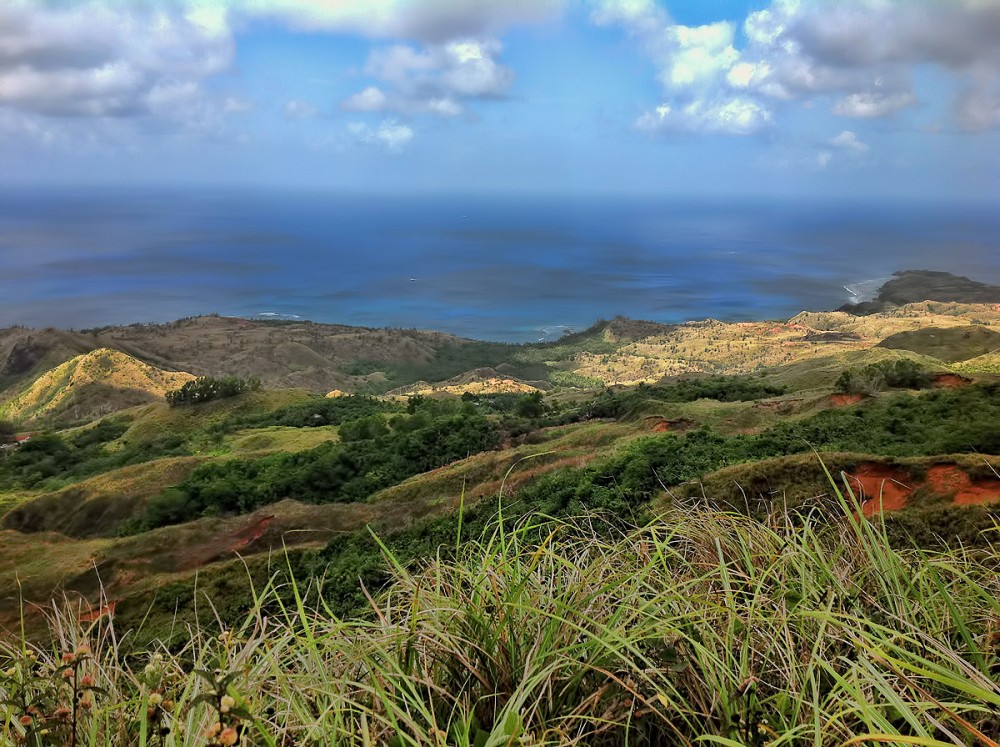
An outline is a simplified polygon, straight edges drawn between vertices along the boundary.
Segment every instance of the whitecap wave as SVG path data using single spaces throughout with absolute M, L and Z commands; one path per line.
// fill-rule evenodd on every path
M 850 294 L 849 302 L 855 304 L 874 300 L 878 295 L 879 289 L 887 282 L 892 279 L 891 276 L 868 279 L 846 284 L 842 287 Z

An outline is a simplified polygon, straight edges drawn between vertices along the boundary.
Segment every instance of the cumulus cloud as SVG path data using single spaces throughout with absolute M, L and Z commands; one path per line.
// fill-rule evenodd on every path
M 449 0 L 229 0 L 231 12 L 271 17 L 308 30 L 347 32 L 371 38 L 410 38 L 433 44 L 442 43 L 452 39 L 497 34 L 516 24 L 543 22 L 557 17 L 565 4 L 565 0 L 477 0 L 466 2 Z M 203 5 L 210 5 L 213 0 L 202 0 Z
M 745 41 L 738 50 L 736 29 L 729 21 L 696 26 L 677 25 L 655 0 L 591 0 L 591 18 L 596 24 L 624 26 L 655 65 L 665 101 L 640 117 L 637 123 L 642 129 L 683 130 L 751 134 L 770 124 L 779 108 L 793 102 L 826 102 L 835 115 L 856 118 L 888 118 L 920 103 L 913 81 L 914 70 L 923 65 L 936 65 L 957 80 L 960 91 L 954 101 L 955 123 L 966 130 L 984 130 L 1000 126 L 1000 2 L 993 0 L 903 3 L 881 0 L 774 0 L 768 7 L 749 14 L 743 24 Z
M 889 94 L 872 92 L 850 94 L 836 101 L 832 108 L 833 113 L 842 116 L 860 118 L 878 118 L 894 114 L 900 110 L 917 104 L 918 100 L 915 94 L 911 92 L 904 92 Z
M 850 130 L 845 130 L 830 140 L 830 145 L 857 155 L 861 155 L 867 152 L 869 149 L 868 145 L 862 142 L 854 132 Z
M 373 112 L 382 111 L 387 108 L 389 100 L 385 93 L 380 89 L 374 86 L 369 86 L 358 93 L 353 95 L 342 102 L 342 107 L 348 110 Z
M 0 6 L 0 106 L 52 117 L 128 117 L 151 113 L 171 97 L 190 102 L 189 91 L 230 65 L 234 47 L 230 34 L 202 26 L 181 12 L 160 11 L 148 6 L 114 6 L 97 2 L 84 2 L 66 7 L 15 0 Z
M 956 123 L 965 129 L 984 129 L 998 125 L 996 117 L 989 114 L 1000 80 L 1000 4 L 991 0 L 952 0 L 948 2 L 897 3 L 884 0 L 851 0 L 808 2 L 797 0 L 776 0 L 769 8 L 751 14 L 744 25 L 748 41 L 740 60 L 761 74 L 736 76 L 736 81 L 745 81 L 744 88 L 774 100 L 800 100 L 823 95 L 836 95 L 831 111 L 840 116 L 868 118 L 887 117 L 920 103 L 911 79 L 918 65 L 935 65 L 966 84 L 954 103 Z
M 727 21 L 695 26 L 676 24 L 662 8 L 651 0 L 599 0 L 592 10 L 591 19 L 601 25 L 622 24 L 638 41 L 657 68 L 657 76 L 664 90 L 665 100 L 654 109 L 641 114 L 635 123 L 638 128 L 648 132 L 703 132 L 736 135 L 747 135 L 760 131 L 773 120 L 767 107 L 737 90 L 746 87 L 753 76 L 752 70 L 740 66 L 740 55 L 734 46 L 736 28 Z M 735 84 L 726 83 L 732 77 Z
M 222 127 L 226 117 L 248 111 L 250 102 L 213 93 L 205 81 L 232 67 L 235 47 L 234 30 L 262 17 L 296 30 L 351 34 L 371 39 L 411 39 L 417 46 L 393 45 L 372 56 L 369 67 L 381 66 L 378 86 L 370 86 L 343 102 L 345 109 L 371 112 L 388 111 L 423 112 L 452 118 L 463 113 L 468 99 L 505 97 L 514 73 L 496 59 L 501 47 L 494 37 L 516 24 L 543 22 L 558 17 L 566 0 L 478 0 L 469 3 L 444 0 L 165 0 L 160 2 L 101 0 L 4 0 L 0 5 L 0 108 L 36 117 L 102 120 L 109 118 L 154 118 L 183 127 L 188 120 L 203 130 L 210 119 Z M 285 108 L 286 117 L 299 118 L 315 114 L 306 107 L 293 104 Z
M 379 146 L 391 153 L 398 153 L 404 150 L 413 139 L 415 134 L 412 128 L 391 119 L 386 119 L 374 128 L 363 122 L 353 122 L 348 125 L 348 131 L 356 143 Z
M 679 108 L 675 108 L 668 104 L 662 104 L 653 111 L 642 114 L 636 122 L 638 128 L 651 133 L 662 132 L 701 132 L 734 135 L 753 134 L 771 122 L 770 112 L 758 103 L 748 99 L 730 98 L 722 101 L 710 102 L 695 100 Z
M 458 116 L 466 110 L 463 102 L 476 99 L 499 99 L 505 97 L 514 80 L 514 72 L 496 60 L 503 48 L 498 40 L 466 38 L 418 49 L 410 45 L 398 44 L 372 51 L 364 70 L 365 74 L 390 86 L 388 93 L 378 86 L 369 86 L 341 102 L 342 108 L 355 111 L 394 111 L 408 113 L 426 113 L 449 117 Z

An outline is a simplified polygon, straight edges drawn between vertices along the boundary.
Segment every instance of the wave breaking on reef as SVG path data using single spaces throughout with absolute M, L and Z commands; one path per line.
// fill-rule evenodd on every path
M 850 294 L 849 303 L 856 304 L 871 301 L 877 298 L 879 289 L 893 278 L 889 277 L 882 277 L 864 280 L 844 285 L 844 289 Z

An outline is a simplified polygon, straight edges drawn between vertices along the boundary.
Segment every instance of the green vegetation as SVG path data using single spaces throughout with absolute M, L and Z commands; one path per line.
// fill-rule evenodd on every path
M 299 427 L 314 427 L 332 425 L 339 425 L 347 421 L 384 413 L 401 411 L 401 406 L 369 397 L 359 396 L 345 396 L 329 398 L 314 397 L 305 401 L 289 404 L 273 410 L 235 415 L 216 425 L 215 430 L 226 432 L 250 428 L 258 428 L 270 426 Z
M 363 501 L 381 489 L 397 483 L 408 477 L 494 447 L 500 442 L 501 434 L 497 422 L 476 414 L 434 417 L 422 413 L 396 416 L 387 424 L 382 418 L 372 417 L 343 424 L 340 429 L 344 443 L 328 443 L 304 452 L 281 454 L 251 460 L 235 459 L 202 465 L 186 480 L 152 501 L 138 529 L 143 531 L 163 525 L 187 521 L 206 514 L 243 513 L 286 498 L 315 503 Z
M 930 386 L 933 380 L 933 375 L 915 362 L 903 358 L 893 361 L 886 361 L 870 364 L 862 368 L 845 370 L 835 384 L 837 391 L 847 394 L 855 394 L 874 395 L 886 389 L 922 389 Z
M 604 339 L 604 332 L 609 323 L 601 320 L 590 328 L 578 333 L 568 334 L 557 340 L 543 343 L 517 344 L 482 341 L 466 341 L 440 346 L 427 361 L 419 363 L 392 362 L 377 360 L 356 360 L 342 367 L 343 372 L 352 376 L 366 376 L 377 373 L 383 374 L 384 378 L 374 379 L 362 388 L 363 393 L 378 394 L 421 381 L 438 382 L 445 381 L 476 369 L 495 369 L 503 375 L 526 381 L 548 381 L 561 386 L 581 387 L 600 386 L 602 381 L 551 368 L 550 362 L 568 360 L 578 353 L 611 354 L 617 350 L 618 344 Z M 614 323 L 624 326 L 630 323 L 641 326 L 645 323 L 622 320 Z
M 794 521 L 775 514 L 766 522 L 711 511 L 672 512 L 653 523 L 609 537 L 592 530 L 592 516 L 572 522 L 526 521 L 504 528 L 492 523 L 467 543 L 444 538 L 450 556 L 410 564 L 384 550 L 387 584 L 366 603 L 368 614 L 351 623 L 307 601 L 309 589 L 290 580 L 259 586 L 250 609 L 220 635 L 198 628 L 189 643 L 172 653 L 156 647 L 126 655 L 108 621 L 81 625 L 69 614 L 56 621 L 54 648 L 36 648 L 16 638 L 0 645 L 0 734 L 6 742 L 40 745 L 170 744 L 180 747 L 210 744 L 474 745 L 798 745 L 908 744 L 929 746 L 994 744 L 997 738 L 1000 589 L 997 548 L 936 553 L 888 546 L 884 526 L 856 518 L 847 493 L 834 511 Z
M 420 381 L 444 381 L 474 369 L 502 367 L 506 375 L 525 380 L 546 379 L 550 370 L 541 362 L 521 360 L 520 352 L 528 346 L 482 341 L 471 341 L 445 345 L 436 350 L 432 358 L 422 363 L 412 363 L 358 360 L 344 367 L 343 372 L 353 376 L 362 376 L 378 372 L 384 373 L 384 379 L 372 381 L 362 389 L 363 393 L 379 394 Z
M 933 327 L 894 334 L 879 343 L 879 347 L 908 350 L 949 363 L 963 361 L 1000 350 L 1000 333 L 985 327 L 970 325 L 961 327 L 943 328 Z
M 683 379 L 670 385 L 653 386 L 642 384 L 634 388 L 621 390 L 608 389 L 591 402 L 585 410 L 586 416 L 592 418 L 621 418 L 636 411 L 650 401 L 678 403 L 708 399 L 723 402 L 751 401 L 779 396 L 788 392 L 784 387 L 764 383 L 752 377 L 732 376 L 711 376 L 702 378 Z
M 248 391 L 257 391 L 260 387 L 260 380 L 256 378 L 244 378 L 233 376 L 218 377 L 203 376 L 187 382 L 178 389 L 166 393 L 165 397 L 167 402 L 172 406 L 196 404 L 207 402 L 218 399 L 233 397 Z
M 90 427 L 69 432 L 63 435 L 48 433 L 37 435 L 7 455 L 0 458 L 0 490 L 29 489 L 55 490 L 70 482 L 118 468 L 168 456 L 184 455 L 190 453 L 183 436 L 175 433 L 163 433 L 154 439 L 113 449 L 107 448 L 128 430 L 128 423 L 118 419 L 105 419 Z

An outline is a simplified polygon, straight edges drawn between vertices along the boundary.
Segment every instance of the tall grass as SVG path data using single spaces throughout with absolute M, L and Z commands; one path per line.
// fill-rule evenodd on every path
M 890 549 L 880 524 L 858 515 L 848 491 L 837 515 L 774 516 L 767 521 L 705 510 L 675 510 L 642 527 L 610 537 L 585 517 L 573 522 L 528 519 L 511 531 L 492 530 L 479 539 L 410 569 L 387 555 L 394 577 L 385 590 L 371 590 L 370 617 L 350 622 L 300 602 L 284 607 L 276 588 L 257 589 L 255 610 L 221 638 L 195 632 L 185 649 L 126 654 L 121 638 L 106 619 L 82 627 L 69 614 L 53 614 L 53 647 L 39 650 L 16 638 L 0 643 L 0 740 L 4 744 L 67 744 L 96 745 L 557 745 L 998 745 L 1000 730 L 1000 550 L 933 552 Z M 295 587 L 292 599 L 306 599 L 306 590 Z

